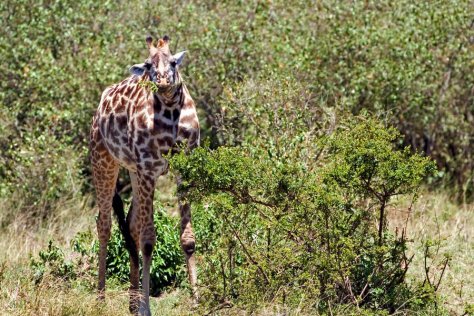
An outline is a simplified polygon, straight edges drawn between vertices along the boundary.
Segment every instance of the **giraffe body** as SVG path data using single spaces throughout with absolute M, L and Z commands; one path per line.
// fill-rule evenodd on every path
M 193 147 L 199 143 L 199 127 L 194 103 L 183 83 L 175 89 L 176 95 L 174 99 L 169 100 L 150 91 L 146 87 L 139 85 L 143 78 L 133 75 L 118 84 L 111 86 L 104 91 L 101 102 L 94 118 L 93 127 L 97 126 L 99 135 L 108 151 L 119 164 L 132 172 L 137 172 L 137 169 L 147 170 L 148 175 L 157 177 L 167 172 L 168 162 L 162 157 L 171 150 L 176 151 L 176 144 L 184 140 L 188 141 L 188 146 Z
M 163 155 L 179 150 L 177 144 L 184 141 L 189 149 L 199 145 L 199 124 L 194 103 L 186 87 L 182 81 L 177 68 L 184 54 L 171 55 L 168 46 L 169 37 L 165 37 L 159 40 L 157 48 L 153 44 L 151 38 L 147 38 L 149 56 L 145 64 L 137 64 L 131 68 L 132 75 L 118 84 L 110 86 L 103 92 L 100 103 L 92 123 L 90 145 L 94 184 L 96 188 L 99 211 L 97 226 L 100 245 L 99 260 L 99 296 L 103 298 L 105 287 L 105 266 L 107 251 L 107 243 L 110 237 L 112 204 L 117 204 L 115 188 L 120 165 L 128 169 L 132 184 L 133 202 L 125 223 L 127 232 L 131 237 L 131 243 L 135 248 L 135 254 L 129 249 L 131 266 L 130 309 L 133 313 L 150 314 L 149 303 L 149 276 L 152 253 L 156 238 L 155 229 L 153 225 L 153 196 L 156 178 L 168 171 L 168 163 Z M 188 204 L 180 202 L 181 224 L 181 245 L 186 257 L 189 279 L 195 295 L 196 276 L 194 256 L 195 237 L 192 231 L 190 208 Z M 138 250 L 142 253 L 143 263 L 142 294 L 139 290 L 139 273 Z M 146 85 L 148 80 L 158 88 L 155 92 Z

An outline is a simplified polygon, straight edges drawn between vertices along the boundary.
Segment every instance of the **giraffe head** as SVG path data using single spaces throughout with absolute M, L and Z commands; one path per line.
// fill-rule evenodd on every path
M 134 65 L 130 68 L 130 72 L 135 75 L 140 76 L 147 74 L 151 81 L 155 83 L 158 88 L 165 89 L 176 85 L 180 83 L 181 79 L 179 75 L 178 68 L 184 58 L 185 51 L 172 55 L 169 48 L 169 38 L 166 34 L 163 38 L 159 39 L 156 45 L 153 44 L 153 40 L 151 36 L 147 36 L 146 41 L 149 51 L 149 56 L 144 63 Z

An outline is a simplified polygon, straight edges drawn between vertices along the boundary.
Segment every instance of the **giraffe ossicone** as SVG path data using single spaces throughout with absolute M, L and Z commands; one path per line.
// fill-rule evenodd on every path
M 199 124 L 195 104 L 180 76 L 179 67 L 184 57 L 184 52 L 172 55 L 169 48 L 170 37 L 164 36 L 154 45 L 152 37 L 146 36 L 146 42 L 149 53 L 145 63 L 135 65 L 130 68 L 131 76 L 119 83 L 106 88 L 102 94 L 98 108 L 93 118 L 90 136 L 90 150 L 94 185 L 96 189 L 99 212 L 97 227 L 99 242 L 99 276 L 98 285 L 99 297 L 104 298 L 107 248 L 111 227 L 111 211 L 114 209 L 130 255 L 130 310 L 133 314 L 150 315 L 149 294 L 151 257 L 156 240 L 156 234 L 153 222 L 153 197 L 156 179 L 168 171 L 168 163 L 164 157 L 170 152 L 174 153 L 180 149 L 179 143 L 185 142 L 188 150 L 198 146 L 200 138 Z M 191 212 L 189 204 L 179 201 L 181 220 L 181 246 L 186 259 L 189 281 L 195 298 L 197 301 L 196 268 L 194 255 L 195 239 L 191 224 Z M 123 211 L 123 205 L 115 187 L 120 167 L 126 168 L 130 175 L 133 197 L 130 209 L 126 217 Z M 142 290 L 139 289 L 139 252 L 142 252 Z M 149 85 L 157 88 L 150 90 Z

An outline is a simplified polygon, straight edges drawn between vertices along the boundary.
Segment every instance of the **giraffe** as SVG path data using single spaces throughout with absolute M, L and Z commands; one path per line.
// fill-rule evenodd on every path
M 99 213 L 97 221 L 97 228 L 99 243 L 99 264 L 98 295 L 101 300 L 105 297 L 105 282 L 107 247 L 111 232 L 111 209 L 115 210 L 130 256 L 130 313 L 150 316 L 149 298 L 150 266 L 156 234 L 153 222 L 153 197 L 156 179 L 168 171 L 168 163 L 163 155 L 179 150 L 178 143 L 185 142 L 188 150 L 198 146 L 200 138 L 199 123 L 194 102 L 181 78 L 178 68 L 184 57 L 185 51 L 172 55 L 169 48 L 169 37 L 165 36 L 154 43 L 151 36 L 145 37 L 149 55 L 144 63 L 133 65 L 130 69 L 131 75 L 120 83 L 112 85 L 104 90 L 97 110 L 93 118 L 90 136 L 90 147 L 93 181 L 96 190 Z M 178 197 L 181 221 L 180 243 L 185 256 L 189 280 L 195 300 L 197 300 L 195 252 L 195 237 L 192 229 L 190 205 Z M 130 176 L 132 187 L 132 203 L 126 218 L 123 212 L 123 204 L 116 190 L 116 184 L 120 167 L 126 168 Z M 142 292 L 139 291 L 139 250 L 142 255 Z

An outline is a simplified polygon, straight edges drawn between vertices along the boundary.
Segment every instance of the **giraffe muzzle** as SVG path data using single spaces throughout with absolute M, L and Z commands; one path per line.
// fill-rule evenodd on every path
M 157 83 L 158 86 L 167 86 L 171 83 L 170 82 L 167 78 L 160 77 L 162 78 L 158 78 Z
M 161 75 L 158 73 L 155 80 L 155 84 L 159 87 L 166 87 L 170 85 L 170 81 L 168 77 L 166 76 Z

